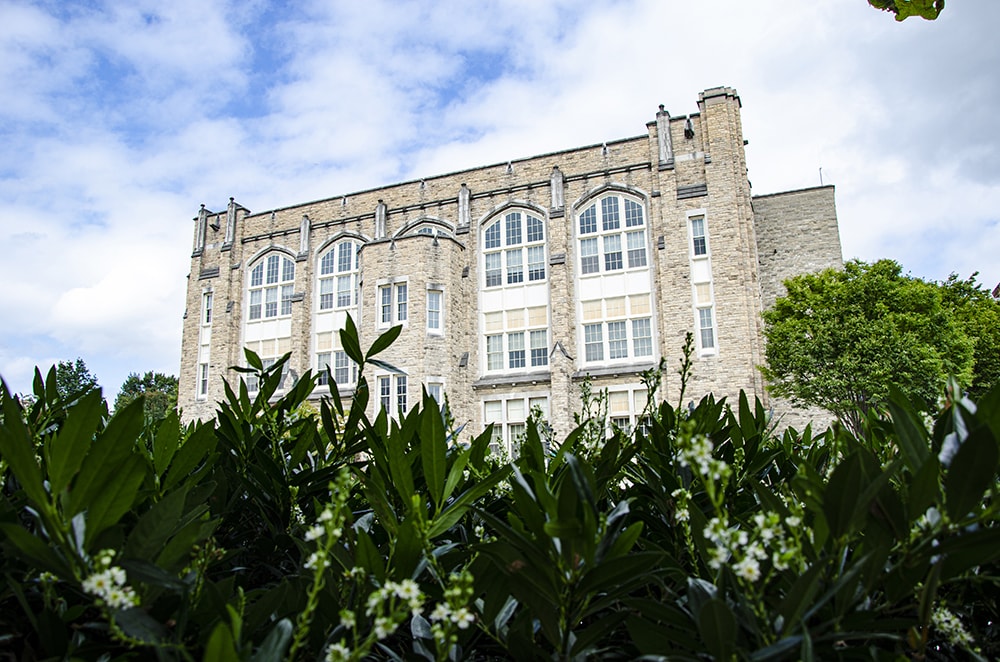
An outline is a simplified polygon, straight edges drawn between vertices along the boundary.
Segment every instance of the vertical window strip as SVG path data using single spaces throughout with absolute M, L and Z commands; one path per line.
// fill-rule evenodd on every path
M 713 318 L 713 311 L 712 307 L 698 308 L 701 349 L 715 349 L 715 342 Z
M 213 293 L 211 292 L 207 292 L 203 294 L 203 306 L 202 325 L 210 325 L 212 321 Z
M 441 322 L 442 292 L 438 290 L 429 290 L 427 293 L 427 329 L 433 331 L 440 331 L 442 327 Z
M 548 355 L 547 330 L 535 330 L 530 331 L 531 367 L 539 367 L 548 365 Z
M 528 267 L 529 281 L 535 281 L 544 280 L 546 276 L 545 271 L 545 251 L 544 246 L 533 246 L 527 248 L 528 260 Z
M 698 256 L 707 255 L 707 242 L 704 217 L 693 217 L 691 220 L 691 228 L 693 247 L 693 255 Z
M 407 283 L 400 283 L 395 286 L 396 290 L 397 312 L 397 322 L 402 322 L 408 320 L 408 288 Z

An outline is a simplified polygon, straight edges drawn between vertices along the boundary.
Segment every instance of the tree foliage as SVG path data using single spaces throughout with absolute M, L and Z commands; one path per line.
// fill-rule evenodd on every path
M 824 408 L 857 433 L 864 416 L 873 409 L 884 406 L 892 388 L 897 388 L 909 399 L 922 403 L 925 410 L 935 401 L 947 377 L 954 376 L 965 386 L 973 382 L 973 344 L 963 329 L 953 306 L 945 305 L 942 286 L 900 274 L 900 265 L 888 259 L 869 264 L 852 260 L 842 270 L 828 269 L 819 273 L 796 276 L 786 281 L 787 295 L 779 297 L 774 307 L 764 313 L 767 365 L 762 370 L 774 394 L 801 404 Z
M 78 357 L 75 361 L 60 361 L 56 366 L 56 388 L 64 400 L 72 397 L 81 395 L 98 387 L 98 378 L 87 367 L 83 359 Z
M 974 364 L 972 377 L 967 386 L 968 393 L 977 397 L 983 395 L 995 385 L 1000 384 L 1000 300 L 993 298 L 988 290 L 976 281 L 977 272 L 965 280 L 960 280 L 956 274 L 952 274 L 941 286 L 944 304 L 952 310 L 957 322 L 973 343 Z
M 130 373 L 124 382 L 115 400 L 114 405 L 115 410 L 125 406 L 140 396 L 144 396 L 144 409 L 145 415 L 156 420 L 162 419 L 177 406 L 178 380 L 176 376 L 163 374 L 158 372 L 149 371 L 144 374 Z
M 917 16 L 929 20 L 935 20 L 944 8 L 945 0 L 868 0 L 871 6 L 894 14 L 897 21 L 902 21 L 911 16 Z

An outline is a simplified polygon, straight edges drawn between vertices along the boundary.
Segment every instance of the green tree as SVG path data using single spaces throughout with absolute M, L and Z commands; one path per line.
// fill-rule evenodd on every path
M 98 387 L 98 379 L 87 367 L 83 359 L 78 357 L 75 361 L 60 361 L 56 366 L 56 389 L 62 399 L 67 400 L 75 396 L 80 396 Z
M 952 274 L 941 286 L 945 305 L 951 308 L 963 330 L 973 343 L 974 364 L 972 378 L 968 386 L 969 393 L 977 398 L 982 396 L 994 386 L 1000 383 L 1000 300 L 994 299 L 984 287 L 976 281 L 978 271 L 966 280 L 960 280 L 956 274 Z
M 164 418 L 171 410 L 175 409 L 177 404 L 178 380 L 176 376 L 149 371 L 141 376 L 136 373 L 130 373 L 124 382 L 115 400 L 114 410 L 118 411 L 141 395 L 145 395 L 144 410 L 146 416 L 155 420 Z
M 911 16 L 918 16 L 928 20 L 936 19 L 944 7 L 944 0 L 868 0 L 871 6 L 881 10 L 893 13 L 897 21 L 902 21 Z
M 787 295 L 778 299 L 773 309 L 764 312 L 767 364 L 762 370 L 774 395 L 790 398 L 794 403 L 822 407 L 833 414 L 854 433 L 861 433 L 863 416 L 884 404 L 892 386 L 901 390 L 909 399 L 931 404 L 936 400 L 948 375 L 954 376 L 964 385 L 971 383 L 973 372 L 973 346 L 951 306 L 945 305 L 942 286 L 900 274 L 900 265 L 888 259 L 869 264 L 858 261 L 848 262 L 843 270 L 828 269 L 820 273 L 797 276 L 786 281 Z

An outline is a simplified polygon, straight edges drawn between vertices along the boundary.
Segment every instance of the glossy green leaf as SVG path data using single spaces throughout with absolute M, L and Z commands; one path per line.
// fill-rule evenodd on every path
M 379 335 L 369 348 L 366 357 L 366 361 L 388 348 L 398 337 L 402 329 L 402 325 L 396 325 Z
M 944 481 L 947 512 L 953 520 L 960 520 L 970 513 L 978 510 L 987 489 L 996 482 L 996 473 L 998 461 L 998 449 L 997 442 L 988 428 L 980 427 L 970 433 L 968 437 L 955 454 Z
M 0 455 L 5 460 L 30 500 L 40 507 L 49 504 L 49 497 L 44 487 L 41 473 L 29 433 L 22 420 L 20 410 L 7 389 L 7 385 L 3 383 L 0 387 L 0 402 L 2 400 L 3 422 L 0 426 Z
M 143 403 L 141 399 L 136 399 L 127 405 L 123 410 L 116 412 L 102 433 L 98 435 L 86 456 L 70 493 L 67 514 L 71 516 L 91 506 L 98 495 L 106 490 L 108 483 L 118 481 L 120 468 L 131 456 L 142 457 L 137 454 L 136 443 L 143 425 Z
M 445 438 L 444 422 L 435 401 L 424 391 L 423 409 L 420 414 L 420 431 L 421 459 L 425 482 L 434 504 L 435 512 L 439 511 L 442 506 L 447 470 L 447 448 Z
M 204 652 L 203 662 L 240 662 L 232 632 L 226 623 L 219 622 L 213 630 Z
M 147 466 L 142 457 L 138 455 L 134 455 L 117 467 L 114 478 L 103 484 L 103 488 L 92 495 L 86 509 L 87 519 L 86 541 L 89 545 L 104 529 L 117 523 L 122 516 L 131 509 L 136 500 L 139 490 L 147 476 Z
M 67 416 L 57 435 L 51 437 L 46 446 L 48 461 L 48 477 L 52 494 L 58 494 L 67 486 L 80 467 L 91 446 L 104 410 L 104 405 L 100 390 L 93 390 L 83 395 L 75 406 L 69 409 Z
M 711 599 L 702 606 L 698 613 L 698 629 L 706 649 L 713 655 L 716 660 L 728 660 L 735 645 L 737 630 L 736 618 L 726 603 L 718 599 Z

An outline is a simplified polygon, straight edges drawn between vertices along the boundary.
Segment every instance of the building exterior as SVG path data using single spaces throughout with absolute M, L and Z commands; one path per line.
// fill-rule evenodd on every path
M 492 421 L 498 438 L 509 444 L 518 437 L 531 410 L 541 410 L 559 436 L 571 430 L 583 380 L 608 393 L 609 417 L 615 425 L 635 426 L 646 402 L 640 374 L 667 359 L 662 396 L 676 399 L 679 383 L 675 370 L 687 332 L 695 336 L 695 360 L 688 396 L 734 396 L 741 388 L 767 399 L 758 367 L 763 361 L 761 310 L 779 294 L 783 277 L 842 263 L 832 186 L 752 198 L 747 173 L 738 95 L 732 88 L 712 88 L 698 95 L 698 112 L 674 118 L 662 107 L 640 136 L 340 196 L 254 214 L 231 199 L 224 212 L 202 208 L 197 216 L 184 324 L 179 398 L 185 419 L 210 417 L 224 395 L 223 380 L 240 378 L 230 367 L 245 364 L 244 346 L 270 362 L 290 351 L 289 381 L 308 370 L 323 371 L 317 399 L 335 382 L 343 397 L 351 395 L 357 372 L 341 349 L 338 332 L 350 314 L 357 324 L 365 347 L 392 325 L 402 324 L 400 338 L 380 357 L 403 370 L 400 374 L 368 372 L 372 415 L 382 406 L 394 415 L 418 402 L 422 387 L 439 399 L 446 393 L 455 420 L 476 432 Z

